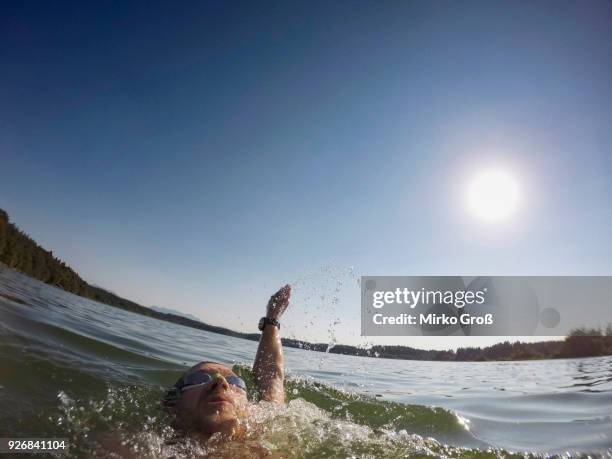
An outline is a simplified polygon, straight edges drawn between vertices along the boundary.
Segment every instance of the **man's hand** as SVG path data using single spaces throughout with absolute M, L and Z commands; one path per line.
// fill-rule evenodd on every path
M 283 287 L 271 297 L 268 303 L 267 308 L 267 317 L 271 319 L 279 320 L 282 315 L 288 306 L 291 293 L 291 286 L 288 284 Z

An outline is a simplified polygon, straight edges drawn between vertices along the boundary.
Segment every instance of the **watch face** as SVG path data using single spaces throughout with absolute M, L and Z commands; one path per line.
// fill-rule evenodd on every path
M 265 325 L 265 321 L 264 318 L 261 318 L 258 325 L 259 330 L 263 331 Z

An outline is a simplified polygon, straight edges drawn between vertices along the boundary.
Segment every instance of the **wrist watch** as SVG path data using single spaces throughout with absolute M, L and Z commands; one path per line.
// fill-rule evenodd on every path
M 259 322 L 258 327 L 259 331 L 263 331 L 266 325 L 273 325 L 277 327 L 280 331 L 280 322 L 277 320 L 266 317 L 262 317 Z

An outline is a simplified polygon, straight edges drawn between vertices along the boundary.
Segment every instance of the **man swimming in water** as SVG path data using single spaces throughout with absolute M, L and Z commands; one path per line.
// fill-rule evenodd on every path
M 167 393 L 163 403 L 174 419 L 173 426 L 183 432 L 197 432 L 208 436 L 216 432 L 231 433 L 240 419 L 247 416 L 249 403 L 245 382 L 228 367 L 216 362 L 201 362 L 188 369 Z M 254 382 L 258 391 L 260 400 L 284 404 L 284 377 L 282 343 L 280 337 L 280 324 L 279 320 L 289 304 L 291 289 L 290 285 L 285 285 L 269 299 L 266 310 L 266 316 L 260 320 L 259 328 L 262 332 L 253 367 Z
M 167 391 L 163 404 L 165 408 L 173 417 L 173 427 L 178 431 L 185 434 L 193 433 L 204 439 L 208 438 L 214 433 L 237 433 L 237 427 L 241 419 L 248 419 L 250 403 L 247 396 L 246 383 L 228 367 L 216 362 L 201 362 L 187 369 L 171 389 Z M 279 320 L 288 306 L 291 290 L 290 285 L 285 285 L 271 297 L 267 305 L 266 316 L 260 320 L 259 328 L 262 332 L 253 367 L 254 381 L 259 394 L 259 399 L 280 404 L 284 403 L 284 365 Z M 96 439 L 99 449 L 94 453 L 93 458 L 137 458 L 139 454 L 130 448 L 131 440 L 122 436 L 121 432 L 115 431 L 100 436 Z M 257 457 L 258 445 L 250 445 L 251 457 Z M 236 457 L 232 452 L 229 457 Z

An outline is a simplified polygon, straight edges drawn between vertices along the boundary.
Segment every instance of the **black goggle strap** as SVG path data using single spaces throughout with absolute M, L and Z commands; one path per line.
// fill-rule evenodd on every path
M 180 389 L 175 386 L 173 386 L 167 390 L 162 401 L 162 405 L 167 408 L 169 408 L 175 406 L 177 402 L 178 396 Z
M 194 384 L 198 384 L 196 382 L 186 381 L 184 377 L 181 377 L 172 387 L 168 388 L 162 400 L 162 405 L 167 408 L 175 406 L 183 387 Z

